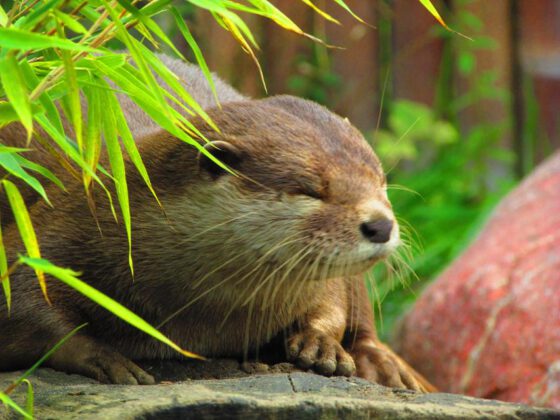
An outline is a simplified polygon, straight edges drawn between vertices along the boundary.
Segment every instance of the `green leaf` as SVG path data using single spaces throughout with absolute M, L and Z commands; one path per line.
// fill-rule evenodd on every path
M 4 126 L 12 122 L 16 121 L 20 121 L 20 118 L 16 112 L 11 104 L 7 102 L 0 102 L 0 127 Z M 34 115 L 40 113 L 44 111 L 40 106 L 36 105 L 32 105 L 32 112 Z
M 49 94 L 46 90 L 40 95 L 38 99 L 44 110 L 48 118 L 55 126 L 59 131 L 64 132 L 62 123 L 59 112 Z M 23 75 L 27 84 L 31 90 L 35 89 L 39 85 L 40 81 L 28 61 L 24 60 L 19 64 Z M 32 103 L 32 110 L 35 115 L 38 112 Z
M 120 208 L 124 223 L 128 241 L 129 257 L 129 264 L 132 273 L 134 272 L 133 267 L 131 237 L 131 221 L 129 200 L 124 161 L 121 148 L 118 139 L 118 133 L 115 113 L 117 112 L 114 107 L 107 92 L 102 92 L 105 96 L 102 101 L 105 105 L 105 110 L 106 114 L 103 120 L 103 130 L 106 147 L 112 174 L 113 176 Z
M 35 50 L 41 49 L 56 48 L 73 51 L 95 53 L 101 54 L 103 52 L 97 49 L 78 44 L 66 39 L 64 39 L 54 36 L 50 36 L 26 31 L 12 27 L 7 28 L 0 28 L 0 47 L 10 49 L 20 49 L 26 51 L 34 49 Z
M 8 21 L 8 16 L 5 11 L 3 7 L 3 6 L 0 5 L 0 26 L 5 27 Z
M 84 92 L 87 98 L 88 106 L 87 128 L 85 134 L 84 155 L 85 161 L 91 170 L 94 171 L 98 164 L 102 146 L 101 136 L 102 126 L 101 128 L 102 106 L 98 88 L 88 86 L 84 88 Z M 91 180 L 91 175 L 87 172 L 83 170 L 83 178 L 84 186 L 89 196 L 89 187 Z
M 32 30 L 40 21 L 48 17 L 51 10 L 57 7 L 62 0 L 51 0 L 47 1 L 44 1 L 29 9 L 28 13 L 24 14 L 20 19 L 18 19 L 14 26 L 21 29 L 28 29 Z
M 44 177 L 48 179 L 62 189 L 65 190 L 65 187 L 58 177 L 55 176 L 51 171 L 46 168 L 19 155 L 15 155 L 14 158 L 20 165 L 20 166 L 31 170 L 36 172 L 40 174 Z
M 13 401 L 9 396 L 2 392 L 0 392 L 0 400 L 5 406 L 10 408 L 17 412 L 19 414 L 23 416 L 24 418 L 32 420 L 34 418 L 22 408 Z
M 0 226 L 0 277 L 6 301 L 8 312 L 9 315 L 11 308 L 11 292 L 10 281 L 8 273 L 8 267 L 6 254 L 3 239 L 1 225 Z
M 25 203 L 19 191 L 15 185 L 8 180 L 4 179 L 2 183 L 9 201 L 12 211 L 15 220 L 21 237 L 25 247 L 30 257 L 37 258 L 41 257 L 38 241 Z M 44 273 L 40 270 L 35 270 L 37 276 L 43 293 L 48 302 L 47 288 Z
M 79 34 L 87 34 L 87 29 L 79 22 L 77 18 L 71 16 L 58 10 L 54 10 L 55 15 L 63 24 L 65 26 L 72 31 Z
M 81 153 L 83 149 L 83 120 L 80 99 L 80 89 L 78 83 L 76 70 L 70 52 L 63 50 L 61 52 L 63 61 L 67 86 L 65 99 L 70 113 L 70 117 L 74 129 L 74 133 L 78 145 L 78 149 Z M 57 27 L 59 35 L 64 36 L 64 32 L 57 22 Z
M 114 112 L 117 129 L 123 143 L 131 161 L 133 162 L 153 196 L 161 207 L 161 204 L 153 188 L 148 174 L 129 127 L 125 117 L 116 96 L 112 93 L 108 93 L 107 98 L 111 102 L 111 107 Z
M 27 384 L 27 390 L 26 409 L 27 413 L 32 417 L 33 417 L 34 407 L 34 394 L 33 387 L 30 381 L 26 379 L 23 382 Z
M 9 54 L 0 60 L 0 78 L 6 95 L 26 130 L 28 135 L 28 140 L 30 139 L 33 128 L 33 119 L 31 105 L 28 91 L 17 60 L 14 54 Z
M 37 270 L 40 270 L 60 280 L 64 283 L 106 309 L 129 324 L 160 341 L 168 345 L 180 353 L 188 357 L 202 359 L 199 355 L 184 350 L 161 333 L 140 317 L 106 295 L 77 278 L 79 274 L 69 269 L 58 267 L 43 259 L 39 259 L 20 256 L 19 258 L 20 262 L 24 263 Z
M 220 105 L 215 86 L 212 76 L 207 64 L 201 51 L 196 41 L 192 35 L 188 27 L 185 23 L 184 20 L 177 9 L 175 7 L 171 7 L 171 12 L 174 17 L 177 27 L 181 33 L 191 49 L 195 57 L 200 68 L 203 72 L 208 83 L 213 93 L 215 99 L 218 106 Z
M 148 63 L 169 87 L 189 106 L 211 126 L 214 130 L 219 131 L 218 127 L 217 127 L 204 110 L 192 97 L 184 88 L 182 84 L 179 81 L 177 76 L 173 73 L 158 59 L 156 55 L 143 45 L 139 43 L 138 46 L 140 51 Z M 189 112 L 192 116 L 193 112 L 180 103 L 187 112 Z M 165 91 L 163 92 L 167 93 L 169 92 Z
M 27 173 L 21 166 L 14 154 L 10 153 L 0 153 L 0 166 L 2 167 L 11 174 L 21 179 L 37 192 L 46 202 L 50 204 L 48 197 L 43 187 L 39 181 L 34 177 Z
M 345 10 L 353 17 L 357 20 L 362 23 L 365 23 L 358 15 L 354 13 L 346 3 L 342 0 L 334 0 L 337 4 Z
M 430 0 L 419 0 L 422 5 L 428 10 L 441 25 L 447 29 L 449 29 L 447 25 L 444 21 L 439 13 Z
M 119 4 L 125 9 L 130 12 L 133 17 L 137 19 L 148 29 L 164 42 L 178 57 L 184 58 L 183 54 L 179 51 L 161 28 L 148 16 L 141 10 L 139 10 L 133 6 L 131 2 L 127 0 L 118 0 Z

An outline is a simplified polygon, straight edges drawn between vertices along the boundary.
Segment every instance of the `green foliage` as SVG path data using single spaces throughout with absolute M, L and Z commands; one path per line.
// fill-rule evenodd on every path
M 498 47 L 493 39 L 477 35 L 483 28 L 483 22 L 476 16 L 459 6 L 450 24 L 454 29 L 472 36 L 472 40 L 455 36 L 435 25 L 433 32 L 444 39 L 445 43 L 435 109 L 419 104 L 401 100 L 386 101 L 386 127 L 370 135 L 374 148 L 383 162 L 388 173 L 389 196 L 403 228 L 404 254 L 396 264 L 397 273 L 382 267 L 375 267 L 377 296 L 382 302 L 378 323 L 384 336 L 390 333 L 397 318 L 414 302 L 420 291 L 463 251 L 474 238 L 495 205 L 517 183 L 513 173 L 514 155 L 500 143 L 511 126 L 510 119 L 480 123 L 466 131 L 461 125 L 461 112 L 471 111 L 485 102 L 492 101 L 507 105 L 510 99 L 507 91 L 496 86 L 496 75 L 493 70 L 481 71 L 477 68 L 476 51 L 492 50 Z M 457 93 L 457 76 L 470 87 L 463 93 Z M 461 7 L 470 1 L 463 0 Z

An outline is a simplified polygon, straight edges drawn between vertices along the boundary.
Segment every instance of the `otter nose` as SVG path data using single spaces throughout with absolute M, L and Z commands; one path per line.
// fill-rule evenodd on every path
M 380 219 L 373 221 L 365 222 L 360 225 L 360 230 L 364 237 L 371 242 L 376 243 L 383 243 L 388 242 L 390 238 L 393 225 L 393 221 L 386 219 Z

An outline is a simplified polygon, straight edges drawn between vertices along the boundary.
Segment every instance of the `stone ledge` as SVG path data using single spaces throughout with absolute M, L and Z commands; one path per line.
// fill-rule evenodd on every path
M 560 419 L 560 411 L 447 394 L 418 394 L 412 391 L 396 390 L 376 385 L 358 378 L 326 378 L 315 374 L 298 371 L 287 364 L 275 365 L 271 369 L 261 364 L 250 364 L 241 368 L 235 361 L 217 361 L 208 363 L 189 363 L 167 362 L 146 367 L 163 383 L 153 386 L 132 386 L 104 385 L 77 375 L 69 375 L 48 369 L 39 369 L 31 379 L 35 392 L 35 415 L 41 419 L 195 419 L 310 419 L 321 418 L 445 419 Z M 0 373 L 0 388 L 4 388 L 21 373 Z M 13 393 L 14 400 L 22 403 L 25 396 L 25 386 Z M 18 418 L 0 407 L 0 419 Z M 248 375 L 247 371 L 262 372 Z

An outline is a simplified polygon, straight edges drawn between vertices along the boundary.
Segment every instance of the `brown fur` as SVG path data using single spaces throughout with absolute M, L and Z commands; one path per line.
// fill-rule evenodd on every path
M 165 217 L 132 164 L 126 161 L 132 211 L 134 280 L 128 267 L 127 242 L 123 226 L 114 222 L 106 196 L 96 187 L 95 192 L 96 221 L 91 215 L 80 182 L 65 176 L 69 192 L 48 188 L 54 208 L 30 196 L 31 212 L 44 258 L 83 273 L 82 279 L 137 313 L 181 346 L 208 357 L 242 357 L 257 350 L 277 336 L 287 334 L 286 356 L 304 367 L 312 367 L 322 374 L 357 374 L 387 385 L 426 390 L 418 376 L 376 339 L 371 308 L 359 274 L 393 250 L 398 240 L 398 228 L 386 244 L 367 244 L 358 228 L 362 222 L 382 217 L 393 218 L 384 188 L 384 177 L 380 163 L 358 131 L 346 121 L 314 103 L 286 96 L 267 99 L 231 102 L 207 111 L 222 131 L 220 135 L 198 119 L 192 120 L 209 140 L 227 142 L 237 154 L 233 168 L 242 176 L 210 173 L 195 149 L 159 130 L 140 139 L 139 148 L 165 213 Z M 117 383 L 150 383 L 153 379 L 128 359 L 178 357 L 174 351 L 129 326 L 55 279 L 48 280 L 48 292 L 54 306 L 47 306 L 31 269 L 22 267 L 12 274 L 13 308 L 8 318 L 4 300 L 0 300 L 0 370 L 28 367 L 72 328 L 86 321 L 90 324 L 46 363 L 52 367 Z M 7 223 L 4 234 L 11 263 L 18 252 L 24 252 L 16 227 Z M 16 129 L 1 129 L 0 136 L 13 144 L 25 139 Z

